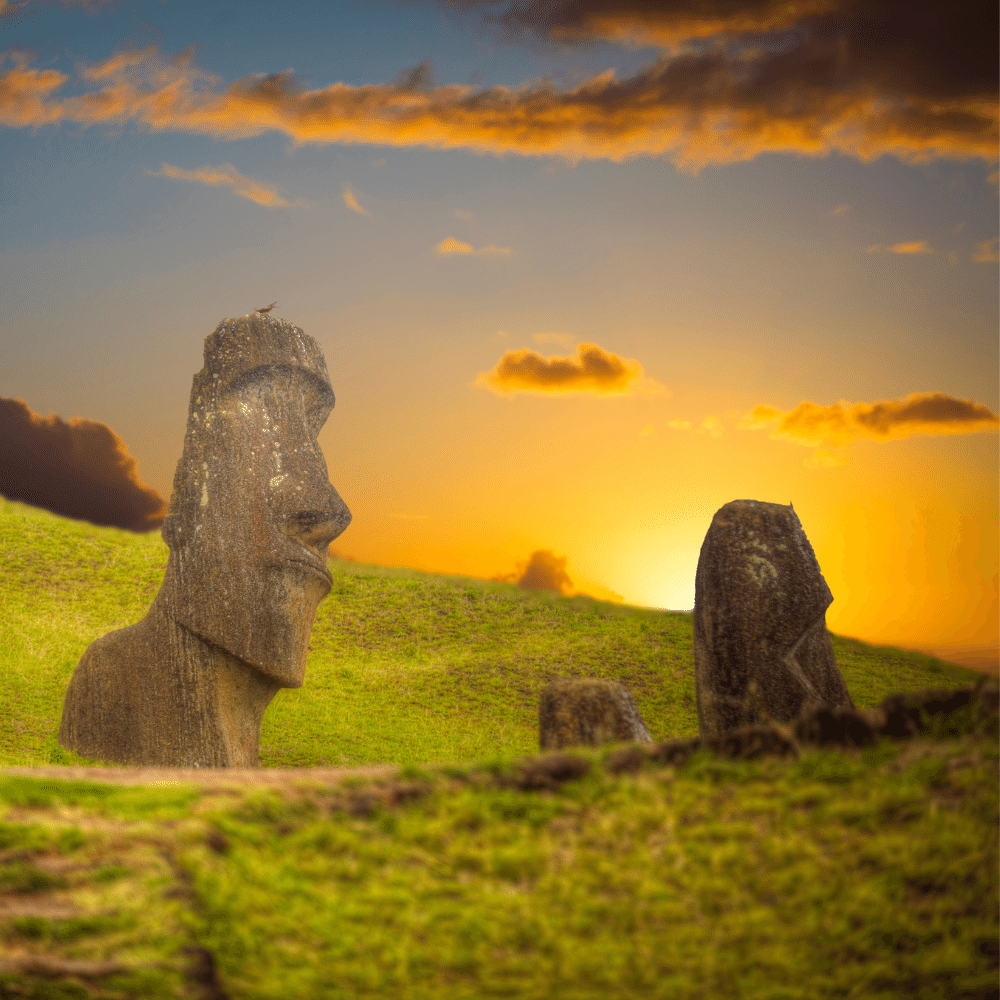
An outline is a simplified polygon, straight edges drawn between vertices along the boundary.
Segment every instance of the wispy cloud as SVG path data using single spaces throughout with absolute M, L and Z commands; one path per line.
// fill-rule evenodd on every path
M 827 213 L 828 216 L 833 217 L 839 216 L 844 214 L 850 209 L 850 205 L 846 203 L 842 203 Z
M 914 436 L 930 436 L 997 431 L 1000 426 L 1000 417 L 984 405 L 938 392 L 912 394 L 901 400 L 851 404 L 845 401 L 825 406 L 803 400 L 794 410 L 784 412 L 771 406 L 758 405 L 740 421 L 742 429 L 757 429 L 776 425 L 771 432 L 772 439 L 783 439 L 818 449 L 814 459 L 819 464 L 838 464 L 844 460 L 831 449 L 842 449 L 860 437 L 878 441 L 898 440 Z
M 23 20 L 27 20 L 35 12 L 26 10 L 29 6 L 28 1 L 18 3 L 7 0 L 0 0 L 0 26 L 9 27 L 19 24 Z
M 451 237 L 447 237 L 434 247 L 436 253 L 443 256 L 454 255 L 501 256 L 508 256 L 513 253 L 512 249 L 493 245 L 482 247 L 478 249 L 469 244 Z
M 592 343 L 577 344 L 575 357 L 544 357 L 528 348 L 506 351 L 490 372 L 480 372 L 474 382 L 502 396 L 524 392 L 547 394 L 580 394 L 600 396 L 622 396 L 636 393 L 653 394 L 664 392 L 664 388 L 650 379 L 645 379 L 643 366 L 633 359 L 624 359 Z
M 437 86 L 425 64 L 384 84 L 356 86 L 340 83 L 308 90 L 292 71 L 247 76 L 228 84 L 194 65 L 192 50 L 170 59 L 153 47 L 121 53 L 78 72 L 82 93 L 66 94 L 68 74 L 33 67 L 24 53 L 5 52 L 0 68 L 0 122 L 13 126 L 136 122 L 154 131 L 175 130 L 233 140 L 275 131 L 301 143 L 360 143 L 582 158 L 622 159 L 643 155 L 664 155 L 683 169 L 695 171 L 705 164 L 741 162 L 770 151 L 822 156 L 836 151 L 868 161 L 887 153 L 918 162 L 933 157 L 996 159 L 998 124 L 994 42 L 983 3 L 946 18 L 916 16 L 912 8 L 876 0 L 863 11 L 824 0 L 789 5 L 739 0 L 717 15 L 705 15 L 698 0 L 667 9 L 623 1 L 603 21 L 597 6 L 575 3 L 532 3 L 513 13 L 527 25 L 532 16 L 547 36 L 644 37 L 665 49 L 663 55 L 629 78 L 619 79 L 611 69 L 564 90 L 543 79 L 514 87 Z M 569 16 L 575 8 L 581 17 L 561 25 L 546 17 Z
M 471 211 L 455 209 L 452 214 L 456 217 L 465 221 L 473 221 L 475 216 L 473 212 Z
M 369 211 L 364 208 L 358 203 L 350 185 L 345 184 L 343 188 L 342 195 L 343 200 L 346 206 L 358 214 L 366 215 L 370 215 Z
M 703 418 L 700 424 L 696 426 L 690 421 L 682 419 L 672 419 L 668 421 L 668 427 L 674 430 L 689 431 L 708 435 L 716 439 L 723 435 L 722 421 L 718 416 L 710 415 Z
M 21 0 L 21 2 L 12 2 L 12 0 L 0 0 L 0 26 L 7 27 L 19 26 L 24 20 L 36 20 L 39 4 L 30 0 Z M 94 15 L 103 8 L 113 5 L 118 0 L 61 0 L 63 6 L 69 8 L 74 6 L 82 8 L 89 14 Z
M 906 242 L 894 244 L 888 248 L 890 252 L 898 254 L 910 254 L 933 253 L 932 248 L 924 241 L 918 241 L 914 242 Z
M 574 338 L 570 334 L 557 332 L 540 332 L 532 335 L 532 339 L 539 343 L 558 343 L 568 347 L 571 345 Z
M 994 237 L 993 239 L 979 243 L 973 252 L 972 259 L 977 262 L 986 263 L 995 263 L 1000 261 L 1000 238 Z
M 290 201 L 281 194 L 281 188 L 276 185 L 255 181 L 241 174 L 233 165 L 228 163 L 215 166 L 206 165 L 190 170 L 164 163 L 159 171 L 146 171 L 147 176 L 159 176 L 213 186 L 230 188 L 233 194 L 251 201 L 260 206 L 266 208 L 299 207 L 309 204 L 302 200 Z
M 111 428 L 102 423 L 82 418 L 62 419 L 54 414 L 44 417 L 34 412 L 23 399 L 0 398 L 0 439 L 3 443 L 0 476 L 0 493 L 9 499 L 19 501 L 69 517 L 140 532 L 153 530 L 162 524 L 167 507 L 166 501 L 141 481 L 135 459 L 129 455 L 126 445 Z
M 912 242 L 902 242 L 889 246 L 878 244 L 868 247 L 866 251 L 870 253 L 889 252 L 897 254 L 908 255 L 926 253 L 933 253 L 932 248 L 924 241 L 916 241 Z

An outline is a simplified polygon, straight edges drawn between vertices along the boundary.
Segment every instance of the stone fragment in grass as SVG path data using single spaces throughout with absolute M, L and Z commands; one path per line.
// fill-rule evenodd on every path
M 970 732 L 991 725 L 995 727 L 1000 703 L 1000 687 L 981 683 L 951 690 L 933 689 L 889 695 L 880 705 L 882 735 L 904 738 L 937 726 L 943 729 L 952 729 L 956 732 Z
M 553 753 L 541 757 L 529 758 L 520 762 L 516 770 L 515 786 L 522 790 L 554 789 L 566 781 L 578 779 L 590 771 L 591 763 L 585 759 L 571 754 L 561 753 Z
M 740 727 L 734 730 L 708 737 L 693 737 L 675 740 L 660 744 L 645 752 L 650 762 L 677 767 L 683 767 L 697 751 L 708 750 L 717 756 L 733 760 L 752 760 L 764 756 L 791 758 L 797 757 L 798 749 L 794 736 L 786 727 L 770 724 L 763 724 Z M 617 760 L 609 759 L 607 766 L 611 771 L 615 766 L 624 771 L 630 763 L 624 756 Z
M 351 514 L 327 478 L 327 466 L 316 438 L 335 404 L 324 357 L 317 342 L 289 322 L 256 315 L 224 320 L 204 343 L 204 366 L 193 380 L 186 435 L 162 536 L 171 550 L 163 584 L 144 620 L 101 637 L 85 651 L 67 690 L 59 736 L 60 746 L 91 759 L 113 764 L 194 767 L 257 767 L 261 716 L 279 689 L 303 684 L 309 635 L 318 603 L 333 586 L 326 564 L 328 545 L 349 525 Z
M 606 743 L 635 741 L 651 743 L 652 739 L 630 693 L 614 682 L 600 679 L 557 679 L 548 684 L 541 693 L 539 716 L 540 749 L 558 749 L 571 746 L 598 746 Z
M 766 724 L 740 727 L 702 740 L 702 747 L 712 750 L 719 756 L 736 760 L 752 760 L 763 756 L 798 757 L 798 748 L 792 735 L 783 727 Z
M 793 729 L 795 737 L 799 742 L 825 746 L 860 747 L 870 746 L 878 742 L 880 720 L 875 714 L 847 706 L 808 706 L 795 723 Z
M 683 766 L 695 752 L 702 748 L 702 741 L 698 736 L 670 741 L 658 745 L 650 751 L 650 759 L 660 764 L 678 767 Z
M 693 633 L 697 706 L 701 736 L 708 737 L 770 720 L 790 724 L 806 706 L 823 705 L 831 707 L 853 705 L 836 663 L 824 616 L 832 598 L 811 546 L 791 505 L 787 506 L 750 500 L 735 500 L 717 510 L 702 546 L 697 569 Z

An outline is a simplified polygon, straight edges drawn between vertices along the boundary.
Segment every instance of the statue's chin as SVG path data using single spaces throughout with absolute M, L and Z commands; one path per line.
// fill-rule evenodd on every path
M 267 582 L 256 594 L 244 596 L 235 609 L 231 605 L 221 613 L 213 614 L 197 602 L 178 602 L 174 607 L 173 618 L 188 631 L 202 640 L 224 650 L 279 686 L 297 688 L 303 684 L 310 636 L 317 606 L 330 589 L 328 580 L 307 568 L 285 565 L 264 573 L 262 580 Z

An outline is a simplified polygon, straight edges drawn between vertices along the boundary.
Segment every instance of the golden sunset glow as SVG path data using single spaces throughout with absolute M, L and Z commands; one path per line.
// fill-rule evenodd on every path
M 778 0 L 464 0 L 270 5 L 224 1 L 202 9 L 146 0 L 0 0 L 0 99 L 6 240 L 0 248 L 0 415 L 9 426 L 7 459 L 42 507 L 79 496 L 86 513 L 135 530 L 156 528 L 183 444 L 191 378 L 202 366 L 203 340 L 224 319 L 267 307 L 317 340 L 325 355 L 337 404 L 319 436 L 331 479 L 354 518 L 334 547 L 341 558 L 491 579 L 651 607 L 691 610 L 699 552 L 716 510 L 736 498 L 794 505 L 835 599 L 826 616 L 832 631 L 995 668 L 1000 644 L 1000 449 L 998 170 L 1000 88 L 995 5 Z

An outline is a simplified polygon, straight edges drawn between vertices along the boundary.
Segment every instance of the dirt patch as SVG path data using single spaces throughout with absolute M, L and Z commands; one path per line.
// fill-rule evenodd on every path
M 378 765 L 352 768 L 273 768 L 251 769 L 229 768 L 118 768 L 75 766 L 48 766 L 40 767 L 14 766 L 0 767 L 0 777 L 9 776 L 93 782 L 127 786 L 189 784 L 209 788 L 220 788 L 234 786 L 284 787 L 302 783 L 330 785 L 352 778 L 375 778 L 392 776 L 400 769 L 397 765 Z

